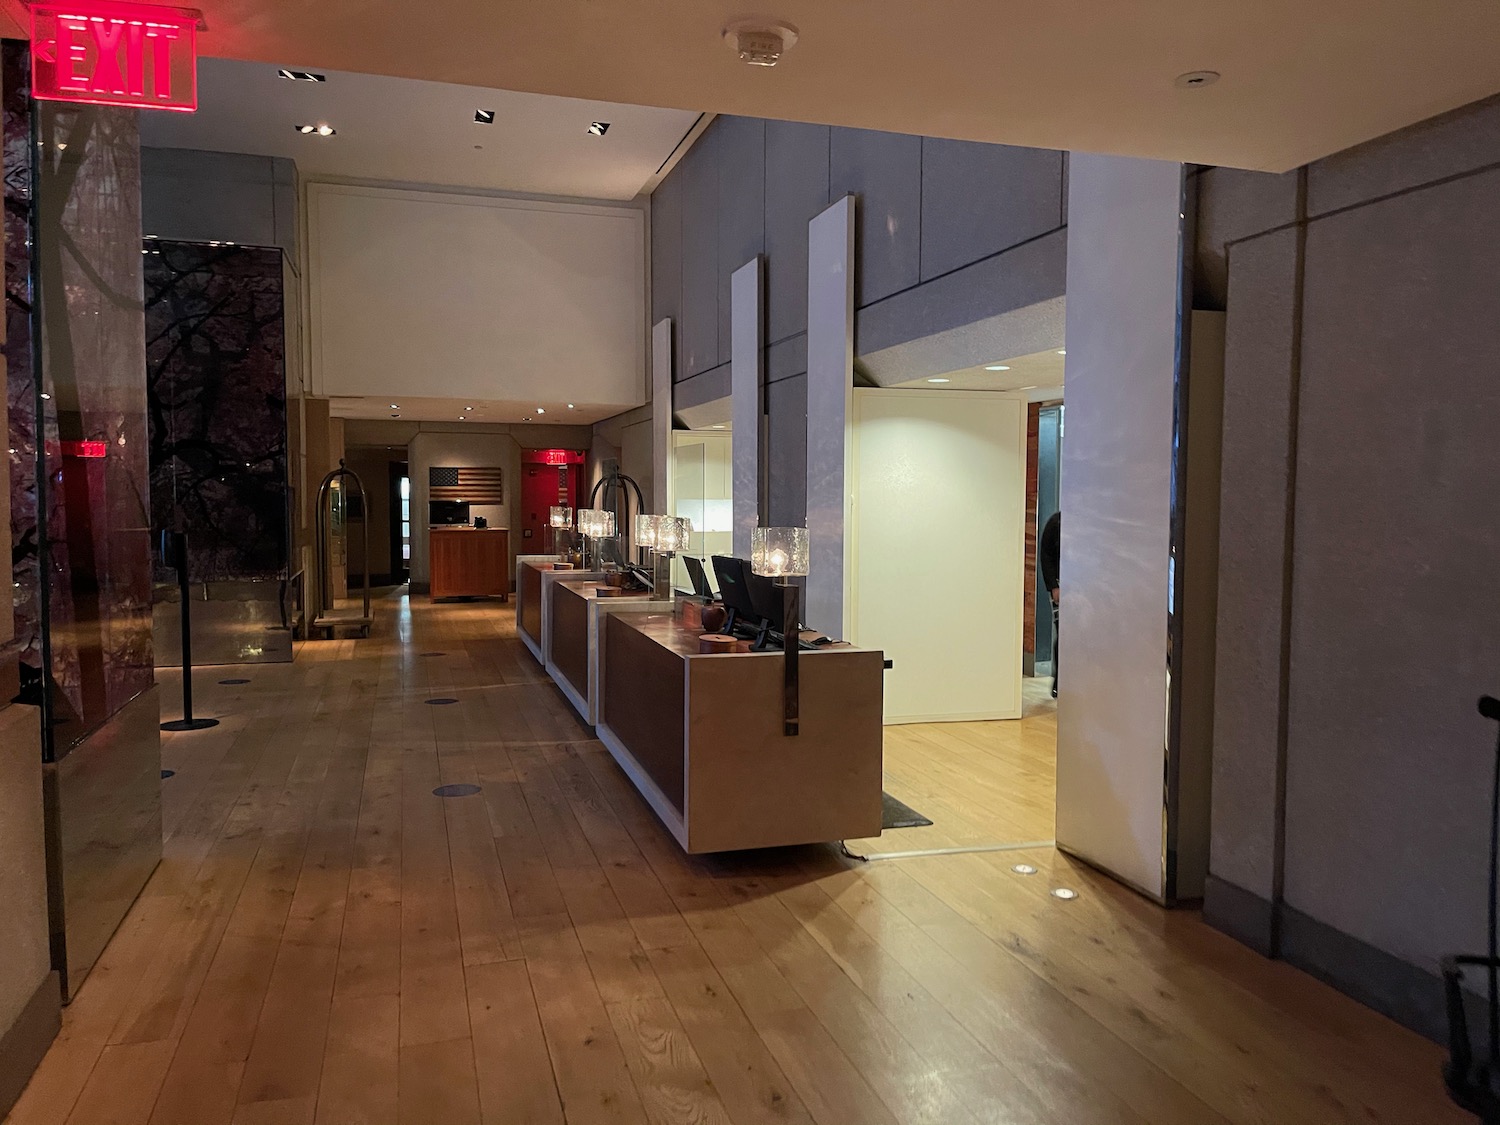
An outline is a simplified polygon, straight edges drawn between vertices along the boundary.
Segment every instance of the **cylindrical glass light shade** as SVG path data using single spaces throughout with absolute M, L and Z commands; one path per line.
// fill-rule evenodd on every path
M 810 546 L 808 529 L 798 527 L 759 528 L 753 529 L 751 559 L 753 572 L 758 575 L 776 578 L 808 575 Z
M 634 530 L 634 546 L 644 548 L 656 548 L 658 544 L 658 530 L 660 523 L 668 517 L 648 514 L 642 514 L 635 517 Z
M 614 537 L 615 532 L 616 518 L 614 512 L 598 509 L 585 509 L 578 512 L 578 527 L 581 534 L 593 539 Z
M 550 510 L 550 526 L 555 529 L 571 529 L 573 521 L 573 508 L 566 506 L 552 506 Z
M 683 553 L 689 549 L 692 530 L 692 520 L 687 517 L 661 516 L 658 523 L 656 549 L 664 553 Z

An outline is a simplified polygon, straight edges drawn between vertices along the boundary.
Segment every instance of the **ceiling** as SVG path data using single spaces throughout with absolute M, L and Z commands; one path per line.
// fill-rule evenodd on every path
M 432 184 L 522 193 L 613 200 L 630 200 L 646 188 L 700 115 L 691 111 L 662 109 L 327 70 L 324 82 L 286 80 L 269 64 L 207 58 L 199 61 L 200 107 L 196 114 L 141 113 L 142 143 L 150 146 L 225 151 L 294 158 L 304 179 L 352 179 Z M 337 131 L 331 137 L 298 134 L 295 125 L 328 123 Z M 493 124 L 475 123 L 475 110 L 495 110 Z M 604 136 L 590 135 L 589 126 L 597 120 L 610 123 Z
M 801 40 L 775 70 L 741 65 L 719 38 L 725 22 L 747 14 L 728 0 L 570 0 L 500 4 L 486 0 L 199 0 L 206 18 L 202 53 L 284 66 L 377 74 L 624 103 L 852 125 L 893 131 L 1281 170 L 1500 91 L 1500 4 L 1492 0 L 1169 0 L 1061 0 L 1047 4 L 1006 0 L 863 0 L 859 3 L 781 0 L 765 11 L 798 27 Z M 1203 68 L 1222 72 L 1222 80 L 1204 89 L 1178 89 L 1174 77 Z M 253 106 L 266 92 L 259 85 L 233 91 L 235 100 Z
M 621 407 L 575 403 L 572 409 L 564 402 L 521 402 L 497 400 L 407 397 L 333 396 L 330 400 L 330 412 L 335 418 L 397 420 L 412 422 L 459 422 L 512 424 L 530 421 L 556 425 L 590 425 L 618 414 Z M 538 406 L 546 412 L 537 414 Z
M 933 390 L 979 390 L 1014 393 L 1035 402 L 1061 398 L 1064 381 L 1065 354 L 1062 349 L 1049 349 L 1038 353 L 993 361 L 989 366 L 1004 366 L 1007 370 L 991 371 L 985 365 L 953 371 L 941 376 L 923 377 L 889 385 L 894 387 Z

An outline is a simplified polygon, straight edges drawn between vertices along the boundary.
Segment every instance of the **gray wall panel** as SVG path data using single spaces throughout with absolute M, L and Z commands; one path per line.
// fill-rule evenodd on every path
M 805 373 L 769 385 L 767 389 L 769 420 L 768 447 L 769 473 L 768 526 L 806 526 L 807 380 Z
M 1474 698 L 1495 688 L 1500 660 L 1500 461 L 1494 438 L 1500 407 L 1500 325 L 1495 295 L 1500 289 L 1500 172 L 1491 172 L 1380 202 L 1311 225 L 1308 237 L 1292 635 L 1293 666 L 1286 802 L 1286 903 L 1304 914 L 1431 971 L 1442 954 L 1481 947 L 1493 726 L 1474 713 Z
M 807 370 L 807 339 L 804 333 L 783 340 L 767 349 L 766 376 L 768 383 L 798 375 L 804 375 Z
M 719 198 L 718 131 L 711 127 L 685 156 L 680 167 L 683 182 L 682 321 L 677 378 L 688 378 L 719 364 L 718 343 L 718 287 L 719 257 L 718 228 Z
M 1055 229 L 1064 223 L 1063 153 L 1053 151 L 928 138 L 922 148 L 921 279 L 925 281 Z
M 1500 96 L 1464 108 L 1321 160 L 1309 167 L 1309 213 L 1317 215 L 1500 162 Z
M 857 194 L 855 304 L 858 308 L 920 283 L 922 172 L 922 138 L 868 130 L 837 128 L 830 132 L 830 199 L 849 194 Z
M 1195 179 L 1198 191 L 1196 268 L 1194 274 L 1194 304 L 1196 308 L 1224 309 L 1227 295 L 1228 267 L 1226 247 L 1230 243 L 1292 222 L 1296 216 L 1299 172 L 1277 175 L 1224 168 L 1210 168 L 1202 171 Z
M 1063 296 L 1066 283 L 1067 231 L 1061 230 L 905 291 L 856 313 L 856 355 L 872 354 L 891 347 Z
M 296 262 L 298 258 L 296 167 L 290 159 L 242 154 L 142 147 L 141 151 L 143 232 L 163 239 L 204 242 L 215 240 L 258 246 L 280 246 Z
M 766 122 L 765 180 L 768 342 L 773 343 L 806 330 L 807 304 L 807 223 L 829 203 L 829 157 L 830 131 L 828 127 L 788 122 Z
M 1288 478 L 1286 455 L 1289 437 L 1297 234 L 1289 230 L 1237 245 L 1226 332 L 1221 478 L 1217 655 L 1216 660 L 1211 875 L 1269 900 L 1273 892 L 1279 719 L 1283 566 Z
M 674 387 L 674 410 L 679 411 L 728 397 L 731 393 L 731 364 L 724 364 L 687 379 L 679 380 Z
M 673 338 L 677 356 L 681 356 L 682 242 L 682 197 L 683 177 L 670 175 L 651 196 L 651 322 L 655 324 L 669 317 L 673 323 Z
M 731 276 L 752 258 L 764 252 L 765 212 L 765 121 L 753 118 L 719 117 L 711 127 L 719 132 L 717 140 L 720 161 L 718 209 L 718 361 L 727 363 L 731 357 Z

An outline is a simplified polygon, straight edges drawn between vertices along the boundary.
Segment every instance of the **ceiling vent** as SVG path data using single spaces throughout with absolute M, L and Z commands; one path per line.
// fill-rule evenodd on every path
M 725 27 L 722 34 L 726 45 L 737 53 L 740 60 L 748 66 L 775 67 L 798 40 L 798 32 L 795 27 L 780 21 L 758 20 L 743 20 L 732 23 Z

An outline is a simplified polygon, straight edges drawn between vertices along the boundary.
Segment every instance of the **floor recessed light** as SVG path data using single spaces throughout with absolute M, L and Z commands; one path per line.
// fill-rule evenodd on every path
M 496 117 L 496 111 L 484 109 L 476 109 L 474 115 L 474 122 L 484 124 L 494 124 Z
M 948 384 L 951 380 L 947 378 L 930 378 L 926 381 L 931 384 Z
M 1196 89 L 1205 87 L 1215 84 L 1222 76 L 1217 72 L 1209 70 L 1187 72 L 1178 76 L 1175 80 L 1175 85 L 1180 88 L 1187 89 Z
M 595 121 L 591 123 L 588 129 L 588 134 L 596 136 L 604 136 L 610 128 L 610 122 Z
M 1012 869 L 1015 873 L 1029 876 L 1037 873 L 1037 868 L 1031 864 L 1015 864 Z
M 993 372 L 1006 371 L 1012 369 L 1007 365 L 995 364 L 997 365 L 989 365 L 984 368 L 987 371 Z
M 324 74 L 306 71 L 299 71 L 287 69 L 279 69 L 277 73 L 281 77 L 288 80 L 321 83 L 327 81 Z
M 1060 887 L 1054 889 L 1050 892 L 1052 896 L 1060 900 L 1067 901 L 1075 900 L 1079 897 L 1078 892 L 1068 888 Z

